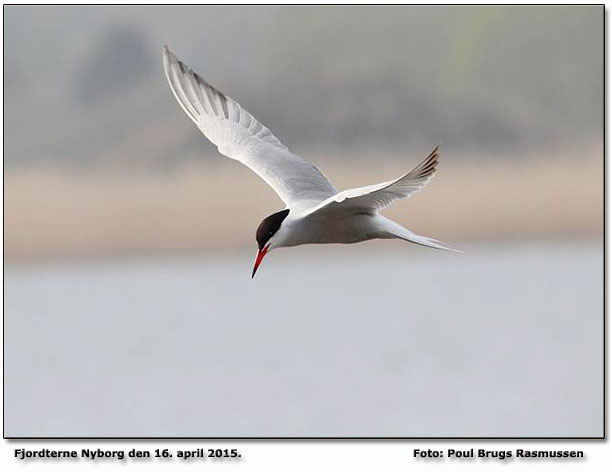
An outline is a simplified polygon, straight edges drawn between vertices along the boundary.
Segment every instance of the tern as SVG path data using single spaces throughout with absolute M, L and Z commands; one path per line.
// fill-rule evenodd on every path
M 254 277 L 265 255 L 277 248 L 307 244 L 336 243 L 351 244 L 373 239 L 399 239 L 431 248 L 459 252 L 434 239 L 415 234 L 399 224 L 381 215 L 380 211 L 395 201 L 407 198 L 424 188 L 435 174 L 439 155 L 438 146 L 413 170 L 393 180 L 363 187 L 338 192 L 328 179 L 313 165 L 291 152 L 264 126 L 234 100 L 218 90 L 189 68 L 164 45 L 163 62 L 166 76 L 174 96 L 184 111 L 200 130 L 218 149 L 220 153 L 247 166 L 271 186 L 285 204 L 285 208 L 263 219 L 255 232 L 258 249 L 252 273 Z

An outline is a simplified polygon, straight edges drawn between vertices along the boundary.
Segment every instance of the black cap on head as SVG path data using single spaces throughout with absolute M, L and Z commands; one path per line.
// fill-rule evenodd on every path
M 288 215 L 290 210 L 286 209 L 273 214 L 265 218 L 258 227 L 256 233 L 256 239 L 258 244 L 259 250 L 262 250 L 269 240 L 279 229 L 283 221 Z

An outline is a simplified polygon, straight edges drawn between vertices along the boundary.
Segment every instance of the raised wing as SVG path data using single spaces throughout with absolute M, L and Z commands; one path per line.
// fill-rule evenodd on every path
M 306 203 L 316 204 L 338 192 L 316 167 L 291 152 L 264 126 L 236 102 L 213 87 L 177 59 L 175 55 L 164 46 L 163 60 L 166 76 L 175 97 L 185 112 L 209 140 L 218 147 L 219 152 L 246 165 L 268 183 L 276 192 L 289 208 Z
M 328 213 L 336 215 L 343 214 L 368 213 L 376 213 L 397 200 L 407 198 L 421 190 L 431 179 L 435 174 L 440 149 L 436 147 L 428 157 L 410 172 L 394 180 L 378 184 L 343 191 L 325 200 L 318 205 L 304 212 L 302 216 L 305 217 L 313 214 L 324 215 Z

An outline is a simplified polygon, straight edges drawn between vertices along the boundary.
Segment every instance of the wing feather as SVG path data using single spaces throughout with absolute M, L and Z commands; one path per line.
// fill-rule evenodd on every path
M 221 153 L 244 164 L 257 174 L 272 187 L 288 207 L 299 206 L 313 206 L 338 192 L 317 168 L 300 157 L 292 153 L 264 126 L 234 100 L 220 92 L 176 58 L 174 54 L 164 47 L 163 59 L 166 76 L 175 97 L 185 112 L 211 142 L 216 145 Z
M 311 209 L 305 211 L 302 216 L 306 217 L 313 214 L 322 215 L 330 213 L 334 214 L 377 213 L 398 199 L 402 199 L 410 197 L 425 187 L 435 174 L 439 156 L 439 147 L 436 147 L 429 156 L 410 172 L 394 180 L 390 181 L 340 192 L 330 197 Z

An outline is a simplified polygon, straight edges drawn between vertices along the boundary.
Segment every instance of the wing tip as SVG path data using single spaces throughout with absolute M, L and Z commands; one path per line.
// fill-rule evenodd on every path
M 169 80 L 170 80 L 169 73 L 172 62 L 173 63 L 179 62 L 178 61 L 175 55 L 170 50 L 167 45 L 164 44 L 162 50 L 163 63 L 164 69 Z
M 164 68 L 168 74 L 170 70 L 170 68 L 178 66 L 180 69 L 182 65 L 188 70 L 189 70 L 178 58 L 168 47 L 165 43 L 162 48 L 162 52 Z
M 169 50 L 168 46 L 164 44 L 162 47 L 162 53 L 164 60 L 166 60 L 173 56 L 173 53 Z
M 437 162 L 439 158 L 440 154 L 440 144 L 438 144 L 433 150 L 430 154 L 426 160 L 427 161 Z
M 414 172 L 419 176 L 432 176 L 435 174 L 437 166 L 439 162 L 440 150 L 439 151 L 440 145 L 437 145 L 425 159 L 414 169 L 408 174 L 412 174 Z

